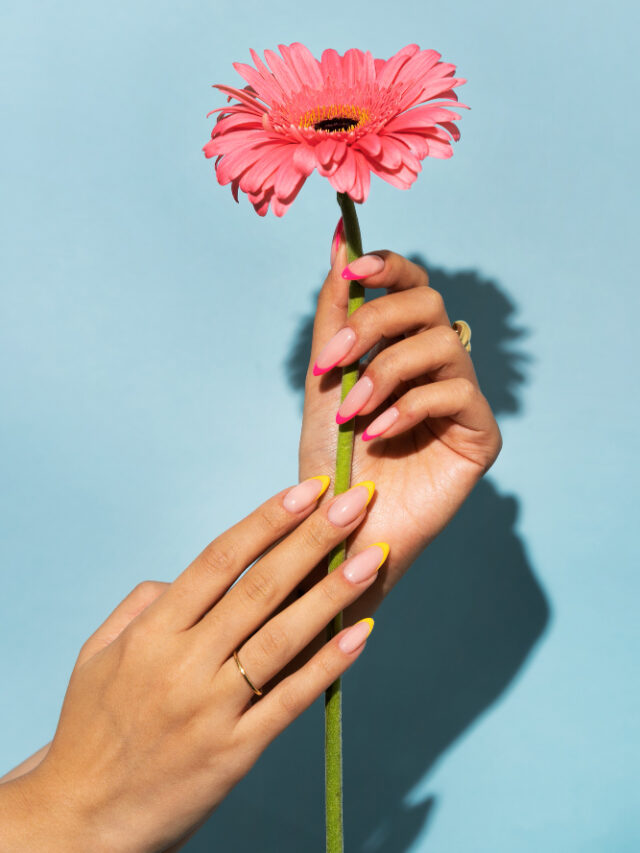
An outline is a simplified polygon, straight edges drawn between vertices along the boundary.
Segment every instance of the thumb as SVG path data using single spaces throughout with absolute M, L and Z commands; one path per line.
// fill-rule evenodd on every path
M 161 595 L 169 584 L 164 582 L 154 581 L 144 581 L 137 585 L 115 609 L 85 643 L 80 652 L 76 664 L 76 668 L 115 640 L 124 629 L 142 612 Z
M 347 264 L 346 244 L 344 238 L 344 232 L 338 226 L 334 240 L 332 254 L 332 265 L 319 294 L 314 322 L 309 372 L 311 376 L 316 359 L 323 347 L 345 324 L 347 317 L 349 282 L 341 277 L 341 272 Z

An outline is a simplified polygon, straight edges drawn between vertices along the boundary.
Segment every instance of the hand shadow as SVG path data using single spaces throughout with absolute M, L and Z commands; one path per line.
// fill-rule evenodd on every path
M 549 621 L 550 609 L 517 531 L 518 498 L 501 494 L 487 477 L 481 481 L 451 523 L 423 553 L 379 609 L 374 640 L 343 682 L 345 849 L 351 853 L 404 853 L 432 820 L 436 798 L 408 796 L 452 743 L 506 690 L 527 659 Z M 265 853 L 297 853 L 324 850 L 323 704 L 319 700 L 269 748 L 256 766 L 185 848 L 190 853 L 204 853 L 214 849 L 243 853 L 259 849 Z M 467 319 L 472 329 L 473 359 L 481 386 L 497 415 L 518 413 L 528 355 L 514 348 L 527 332 L 513 324 L 514 305 L 497 284 L 470 270 L 452 273 L 431 269 L 430 284 L 443 294 L 451 319 Z M 313 313 L 302 321 L 285 368 L 292 387 L 302 393 L 309 356 Z M 428 267 L 418 255 L 411 259 Z

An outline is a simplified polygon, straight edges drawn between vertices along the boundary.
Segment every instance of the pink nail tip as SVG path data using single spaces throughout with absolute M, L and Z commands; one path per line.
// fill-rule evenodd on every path
M 340 424 L 344 423 L 359 413 L 369 400 L 373 392 L 374 388 L 372 380 L 366 376 L 362 376 L 356 383 L 346 396 L 341 405 L 336 416 L 336 422 Z
M 354 280 L 363 279 L 376 274 L 383 270 L 385 263 L 384 258 L 374 254 L 372 255 L 364 255 L 353 261 L 342 270 L 342 277 L 347 280 Z
M 353 274 L 347 265 L 341 274 L 343 279 L 348 280 L 357 280 L 363 277 Z
M 395 423 L 399 416 L 399 411 L 396 407 L 391 407 L 375 419 L 364 432 L 362 436 L 362 441 L 369 441 L 380 436 L 385 432 Z

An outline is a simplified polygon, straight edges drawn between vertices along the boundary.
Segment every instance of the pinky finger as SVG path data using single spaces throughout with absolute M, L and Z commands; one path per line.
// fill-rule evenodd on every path
M 365 647 L 367 639 L 373 628 L 374 619 L 365 618 L 342 631 L 327 643 L 301 668 L 280 682 L 269 692 L 246 711 L 239 720 L 236 730 L 240 738 L 246 740 L 261 751 L 320 696 L 332 683 L 344 673 L 359 656 Z
M 381 438 L 390 438 L 408 431 L 424 421 L 428 421 L 429 429 L 447 444 L 455 445 L 455 449 L 484 468 L 488 468 L 496 458 L 501 446 L 500 432 L 489 403 L 476 384 L 465 378 L 457 377 L 414 387 L 402 396 L 395 405 L 387 409 L 370 423 L 362 435 L 363 442 Z

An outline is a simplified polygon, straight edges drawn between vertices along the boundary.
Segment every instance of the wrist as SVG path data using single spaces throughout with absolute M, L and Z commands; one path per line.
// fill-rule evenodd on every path
M 30 853 L 37 850 L 49 853 L 85 853 L 89 849 L 101 853 L 101 847 L 87 837 L 88 823 L 83 820 L 61 788 L 56 788 L 49 779 L 36 768 L 32 772 L 0 785 L 0 825 L 2 829 L 2 851 L 8 853 Z

